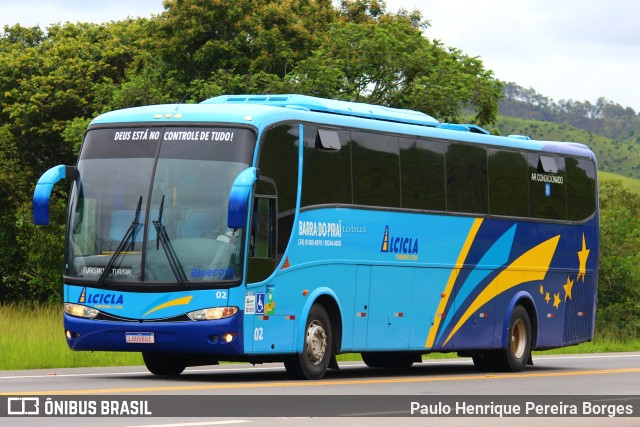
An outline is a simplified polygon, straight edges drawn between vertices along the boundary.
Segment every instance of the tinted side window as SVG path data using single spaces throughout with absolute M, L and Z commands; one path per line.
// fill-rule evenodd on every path
M 596 174 L 595 165 L 592 161 L 584 159 L 578 159 L 566 158 L 566 164 L 567 168 L 568 214 L 568 220 L 582 220 L 587 218 L 595 212 L 596 204 Z
M 487 154 L 486 149 L 470 145 L 456 144 L 449 144 L 446 154 L 447 183 L 446 187 L 447 195 L 447 210 L 453 212 L 487 213 L 488 209 L 487 184 Z
M 528 153 L 529 175 L 530 216 L 534 218 L 554 219 L 563 220 L 567 220 L 567 204 L 566 202 L 567 188 L 565 169 L 565 158 L 553 156 L 547 154 L 543 155 L 535 153 Z M 555 174 L 552 170 L 556 170 Z
M 359 132 L 352 132 L 351 136 L 353 144 L 352 150 L 353 162 L 353 204 L 389 207 L 400 207 L 400 183 L 398 138 L 378 134 Z
M 258 164 L 260 171 L 261 180 L 274 183 L 277 202 L 278 233 L 277 238 L 277 255 L 282 256 L 286 248 L 292 230 L 296 204 L 298 169 L 298 125 L 287 125 L 278 126 L 268 130 L 262 141 L 262 146 L 260 150 L 260 158 Z
M 518 216 L 527 217 L 529 214 L 529 205 L 527 165 L 525 154 L 511 151 L 506 151 L 494 149 L 490 149 L 488 166 L 489 170 L 489 213 L 496 215 Z
M 310 126 L 304 126 L 304 150 L 302 195 L 301 206 L 307 206 L 323 204 L 352 204 L 351 171 L 351 154 L 350 131 L 331 131 L 336 133 L 340 144 L 340 148 L 329 150 L 322 147 L 318 135 L 318 128 Z
M 399 142 L 400 148 L 401 174 L 402 208 L 434 210 L 446 210 L 444 161 L 444 143 L 435 141 L 420 140 L 404 138 L 400 138 Z

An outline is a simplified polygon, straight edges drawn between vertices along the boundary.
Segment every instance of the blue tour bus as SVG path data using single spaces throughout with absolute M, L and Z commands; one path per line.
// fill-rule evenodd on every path
M 591 150 L 583 144 L 531 140 L 525 136 L 497 137 L 474 125 L 443 124 L 420 112 L 296 95 L 219 96 L 195 105 L 158 105 L 108 112 L 91 121 L 76 166 L 54 166 L 39 179 L 34 195 L 34 221 L 46 225 L 52 186 L 63 178 L 72 179 L 65 250 L 64 291 L 64 329 L 71 350 L 141 352 L 148 370 L 157 375 L 178 375 L 188 366 L 215 364 L 221 361 L 282 362 L 293 377 L 320 379 L 328 368 L 337 368 L 336 354 L 358 352 L 371 367 L 408 367 L 429 352 L 452 352 L 471 357 L 480 370 L 520 371 L 531 362 L 531 350 L 571 345 L 592 339 L 594 329 L 598 251 L 597 163 Z

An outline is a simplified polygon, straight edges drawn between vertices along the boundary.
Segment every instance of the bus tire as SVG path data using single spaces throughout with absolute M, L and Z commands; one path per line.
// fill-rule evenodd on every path
M 324 376 L 331 360 L 333 348 L 333 339 L 330 319 L 324 307 L 319 304 L 313 304 L 307 318 L 302 354 L 300 353 L 284 357 L 284 363 L 287 373 L 293 377 L 301 379 L 318 380 Z
M 361 354 L 363 361 L 368 367 L 379 368 L 384 368 L 407 369 L 411 367 L 413 363 L 420 359 L 421 355 L 409 352 L 363 352 Z
M 176 376 L 182 373 L 186 367 L 186 361 L 181 357 L 176 355 L 163 353 L 153 353 L 143 352 L 142 354 L 145 365 L 152 374 L 162 376 Z
M 506 348 L 498 353 L 495 361 L 498 369 L 502 371 L 511 372 L 519 372 L 524 370 L 530 358 L 532 338 L 531 324 L 527 310 L 522 305 L 517 305 L 511 314 L 507 336 Z

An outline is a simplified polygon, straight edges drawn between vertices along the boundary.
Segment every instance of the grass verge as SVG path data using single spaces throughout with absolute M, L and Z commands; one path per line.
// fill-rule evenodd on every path
M 26 306 L 8 305 L 0 305 L 0 370 L 14 370 L 81 367 L 114 366 L 139 365 L 143 364 L 140 353 L 108 352 L 76 352 L 69 350 L 64 335 L 62 309 L 61 305 L 48 305 L 31 308 Z

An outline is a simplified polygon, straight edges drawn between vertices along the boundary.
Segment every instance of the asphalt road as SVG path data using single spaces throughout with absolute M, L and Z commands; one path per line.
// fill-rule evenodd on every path
M 171 427 L 238 424 L 275 426 L 320 425 L 426 425 L 477 426 L 487 425 L 560 426 L 594 426 L 607 425 L 640 426 L 640 352 L 584 355 L 534 357 L 534 365 L 521 373 L 482 373 L 477 371 L 469 359 L 428 360 L 408 370 L 369 369 L 361 363 L 340 363 L 340 371 L 330 371 L 322 381 L 299 381 L 289 379 L 280 364 L 261 365 L 229 364 L 218 366 L 188 368 L 180 377 L 166 378 L 153 376 L 143 367 L 129 367 L 16 371 L 0 371 L 0 406 L 0 414 L 6 415 L 9 409 L 15 413 L 24 398 L 28 406 L 38 397 L 40 414 L 56 412 L 66 414 L 70 411 L 99 413 L 103 407 L 110 413 L 130 414 L 126 417 L 38 417 L 32 415 L 0 418 L 0 425 L 95 426 L 158 426 Z M 582 417 L 585 409 L 602 411 L 600 417 Z M 521 410 L 518 418 L 498 416 Z M 634 417 L 620 417 L 618 412 L 627 413 L 631 407 Z M 131 416 L 144 411 L 151 412 L 151 416 Z M 463 417 L 442 416 L 465 412 Z M 470 416 L 484 412 L 490 417 Z M 619 396 L 632 396 L 621 401 Z M 579 415 L 571 414 L 576 407 Z

